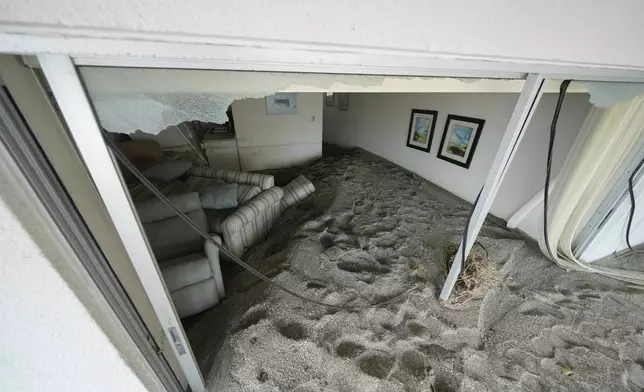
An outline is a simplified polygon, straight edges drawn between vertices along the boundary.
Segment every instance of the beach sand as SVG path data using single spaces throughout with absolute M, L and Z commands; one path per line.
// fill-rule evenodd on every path
M 495 391 L 644 391 L 644 294 L 640 289 L 599 275 L 565 271 L 544 257 L 534 243 L 490 218 L 481 230 L 475 250 L 496 267 L 499 283 L 462 303 L 442 303 L 437 297 L 447 272 L 447 262 L 460 239 L 471 207 L 409 172 L 362 150 L 338 151 L 310 165 L 274 172 L 279 186 L 302 173 L 314 183 L 316 192 L 300 204 L 286 210 L 267 240 L 249 251 L 243 259 L 280 283 L 307 297 L 331 304 L 362 308 L 355 310 L 341 310 L 313 305 L 278 290 L 231 265 L 224 265 L 227 296 L 219 305 L 186 321 L 186 330 L 210 391 Z M 638 269 L 642 265 L 631 257 L 628 262 Z M 392 299 L 391 303 L 377 307 L 371 305 Z

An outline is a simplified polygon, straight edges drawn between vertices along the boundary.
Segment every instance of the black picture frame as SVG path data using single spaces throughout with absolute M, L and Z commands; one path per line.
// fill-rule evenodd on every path
M 432 110 L 416 109 L 412 109 L 410 118 L 409 127 L 406 139 L 406 146 L 414 149 L 429 153 L 431 148 L 432 143 L 437 119 L 438 115 L 438 111 Z M 412 144 L 412 134 L 414 131 L 414 122 L 416 114 L 430 115 L 432 116 L 432 120 L 430 128 L 428 132 L 428 141 L 426 147 L 420 146 L 416 144 Z
M 437 155 L 438 158 L 467 169 L 469 169 L 479 141 L 486 120 L 458 115 L 448 114 L 445 124 L 444 130 Z M 443 154 L 445 144 L 447 137 L 451 130 L 450 125 L 454 121 L 466 122 L 477 126 L 476 127 L 476 132 L 471 142 L 471 146 L 469 150 L 469 155 L 465 158 L 465 162 L 450 157 Z
M 326 93 L 325 96 L 325 103 L 327 107 L 335 107 L 335 98 L 336 94 L 330 93 Z
M 337 106 L 340 111 L 348 111 L 349 103 L 349 93 L 335 93 L 334 96 L 338 98 L 335 98 L 335 102 L 337 103 Z

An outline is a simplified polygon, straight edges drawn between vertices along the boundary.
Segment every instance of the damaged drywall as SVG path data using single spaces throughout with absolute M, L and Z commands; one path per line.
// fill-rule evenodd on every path
M 442 92 L 491 93 L 521 92 L 525 80 L 475 79 L 360 75 L 227 71 L 142 68 L 80 67 L 80 71 L 102 126 L 111 132 L 132 133 L 138 130 L 145 133 L 156 135 L 167 128 L 188 120 L 222 123 L 227 122 L 226 110 L 233 101 L 248 98 L 261 98 L 279 92 L 378 92 L 433 93 Z M 572 83 L 569 92 L 584 92 L 586 88 L 584 84 Z M 558 84 L 553 82 L 548 84 L 546 91 L 558 91 Z
M 329 91 L 332 86 L 377 86 L 383 84 L 385 77 L 377 76 L 298 74 L 218 71 L 117 68 L 81 67 L 81 73 L 102 126 L 111 132 L 132 133 L 139 131 L 156 135 L 165 129 L 184 121 L 193 120 L 222 123 L 227 122 L 226 110 L 233 101 L 248 98 L 261 98 L 279 92 Z
M 80 67 L 80 71 L 102 126 L 111 132 L 133 133 L 138 130 L 145 133 L 156 135 L 162 131 L 183 121 L 192 120 L 222 123 L 227 122 L 226 109 L 235 100 L 250 98 L 260 98 L 279 92 L 451 92 L 459 91 L 480 92 L 495 90 L 502 92 L 519 92 L 524 82 L 520 80 L 454 79 L 449 78 L 393 77 L 362 75 L 318 74 L 166 69 Z

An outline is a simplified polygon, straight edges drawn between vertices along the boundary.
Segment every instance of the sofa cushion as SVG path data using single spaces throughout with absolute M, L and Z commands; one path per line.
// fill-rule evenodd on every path
M 201 252 L 165 261 L 159 264 L 166 286 L 169 291 L 174 291 L 179 289 L 213 277 L 213 273 L 208 258 Z
M 223 234 L 222 225 L 223 221 L 229 216 L 238 210 L 235 208 L 222 210 L 206 209 L 207 220 L 211 231 L 219 234 Z M 254 198 L 262 192 L 258 186 L 248 185 L 238 185 L 237 190 L 237 206 L 243 206 L 249 203 Z
M 190 172 L 190 176 L 195 176 L 211 178 L 216 178 L 224 180 L 227 183 L 235 183 L 259 186 L 262 190 L 266 190 L 274 186 L 274 176 L 265 174 L 242 172 L 219 169 L 215 169 L 206 167 L 193 167 Z
M 168 159 L 147 169 L 143 173 L 145 177 L 151 180 L 157 180 L 165 182 L 170 182 L 182 176 L 192 169 L 193 165 L 192 163 L 187 161 Z
M 204 209 L 215 209 L 219 210 L 237 207 L 238 203 L 237 199 L 238 191 L 238 185 L 234 183 L 212 186 L 206 189 L 200 196 L 201 204 Z
M 162 201 L 156 198 L 154 199 L 136 203 L 135 206 L 142 223 L 149 223 L 175 217 L 176 213 Z M 192 193 L 176 194 L 178 195 L 167 196 L 168 201 L 181 212 L 186 213 L 201 209 L 201 201 L 197 192 L 190 192 Z
M 237 198 L 238 206 L 241 206 L 247 203 L 251 200 L 256 196 L 262 192 L 261 188 L 259 186 L 249 185 L 238 185 L 237 192 Z
M 301 175 L 282 188 L 284 195 L 281 201 L 281 205 L 283 210 L 305 199 L 309 195 L 315 191 L 315 186 L 305 177 Z
M 222 224 L 225 219 L 237 210 L 233 207 L 232 209 L 220 210 L 209 209 L 205 210 L 206 215 L 209 229 L 213 232 L 220 234 L 222 233 Z
M 181 219 L 177 217 L 172 217 L 164 220 L 143 224 L 148 240 L 158 261 L 169 260 L 176 257 L 197 252 L 203 251 L 203 240 L 200 234 L 193 230 Z M 185 214 L 204 231 L 208 232 L 208 223 L 204 210 L 200 209 Z
M 170 293 L 174 305 L 180 318 L 182 318 L 199 313 L 219 303 L 220 299 L 218 295 L 216 283 L 214 279 L 209 279 L 184 287 Z

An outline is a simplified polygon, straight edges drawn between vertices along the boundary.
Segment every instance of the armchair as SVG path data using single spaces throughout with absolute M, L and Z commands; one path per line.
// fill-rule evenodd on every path
M 152 249 L 159 264 L 159 267 L 178 314 L 182 318 L 198 313 L 217 304 L 225 295 L 225 291 L 219 261 L 219 251 L 215 245 L 205 240 L 193 230 L 187 228 L 186 223 L 176 216 L 173 211 L 157 199 L 137 204 L 137 210 Z M 205 231 L 208 231 L 206 215 L 200 204 L 199 193 L 194 192 L 169 197 L 172 204 L 191 219 Z M 214 240 L 221 243 L 219 236 L 211 235 Z

